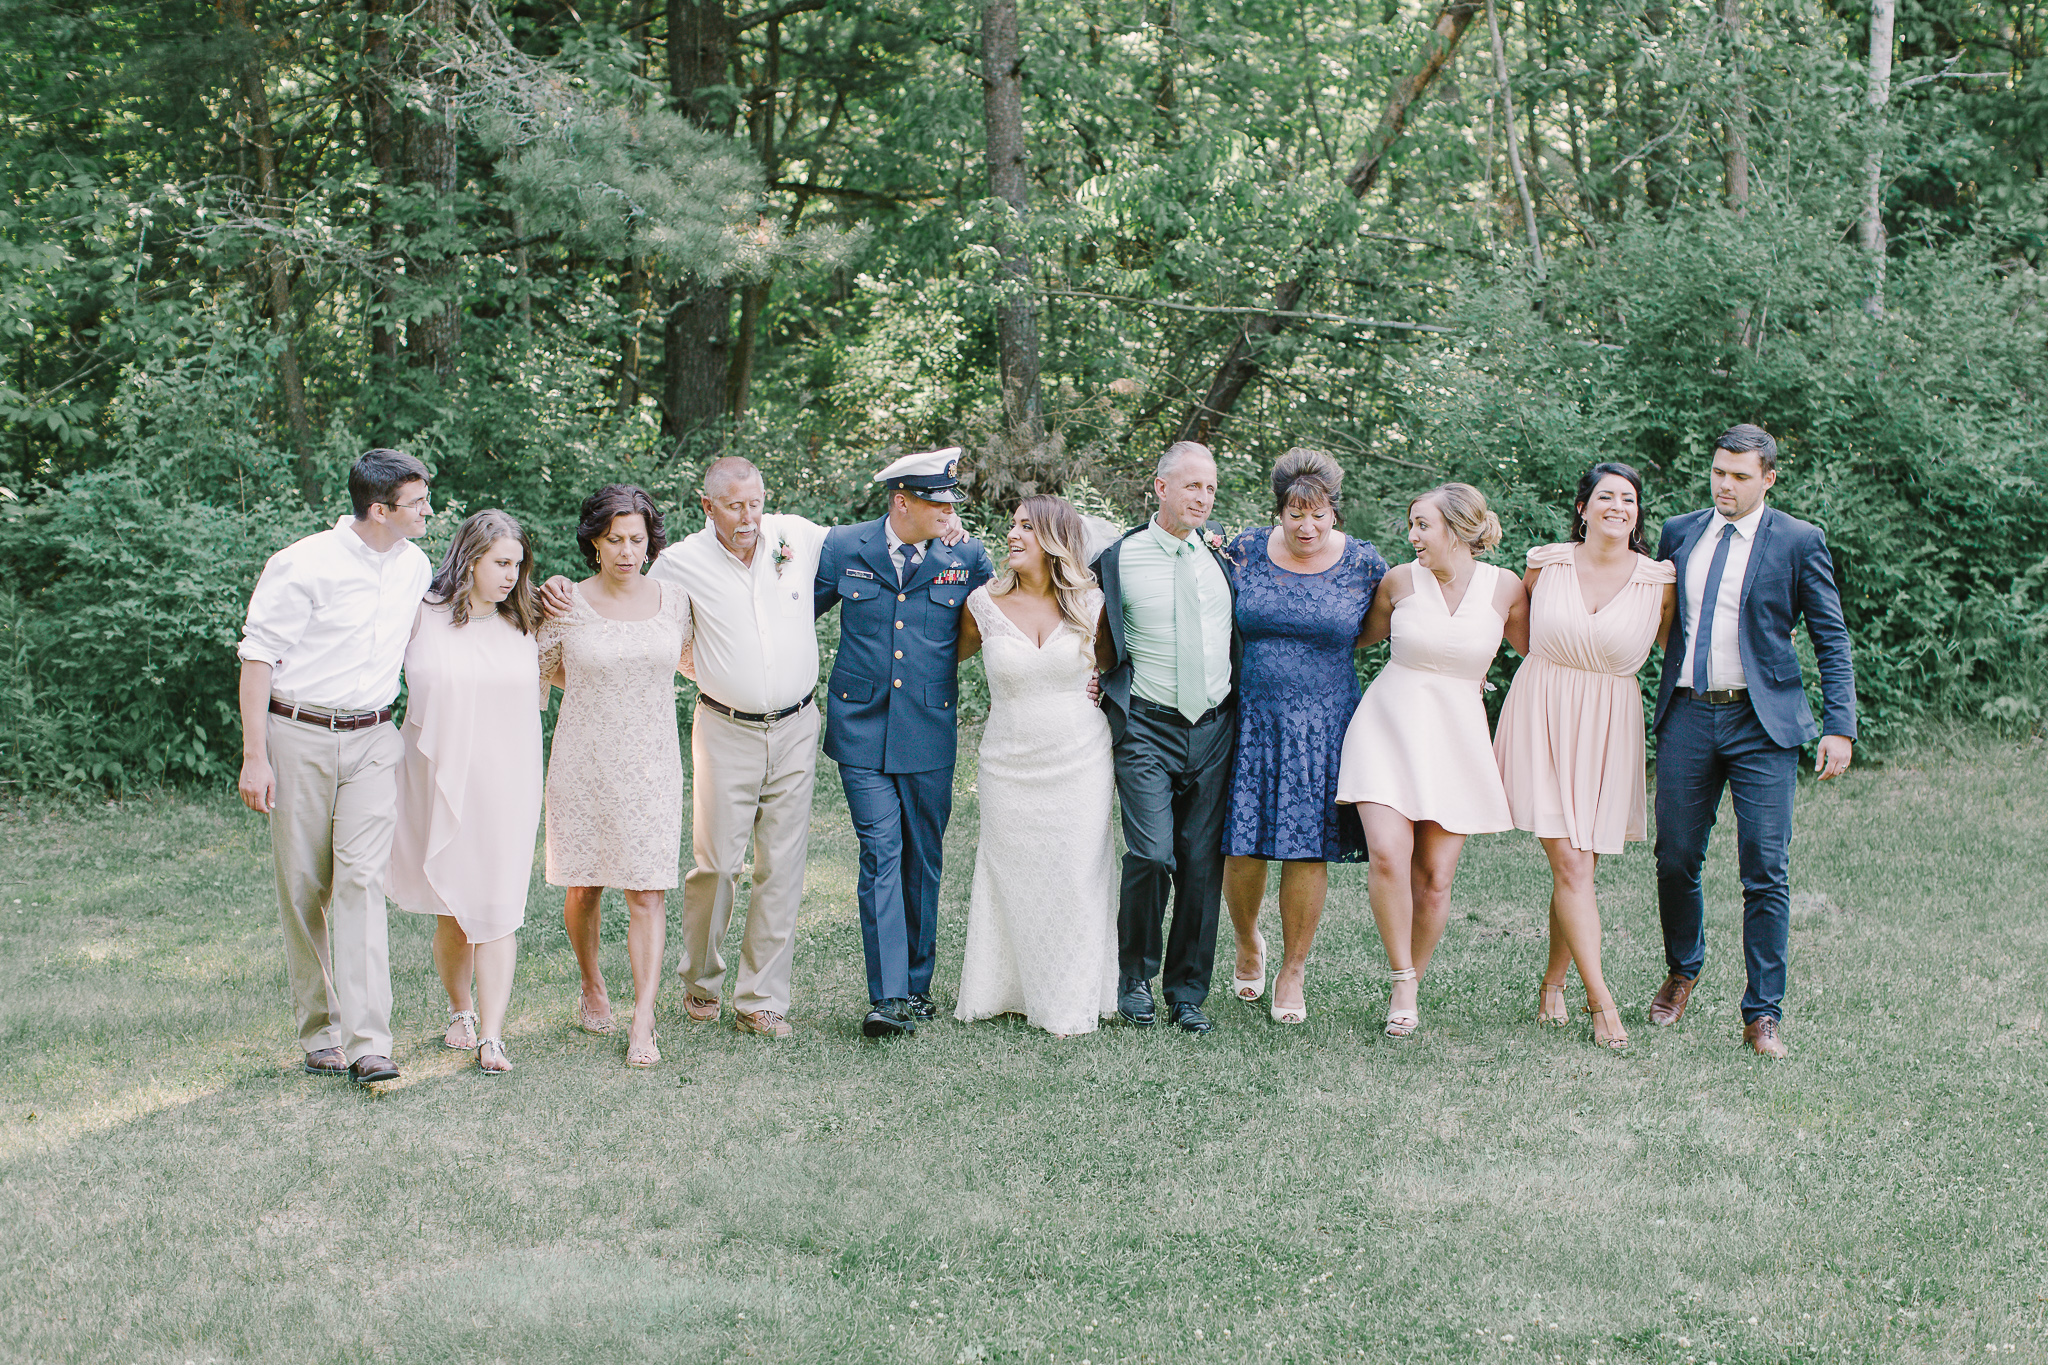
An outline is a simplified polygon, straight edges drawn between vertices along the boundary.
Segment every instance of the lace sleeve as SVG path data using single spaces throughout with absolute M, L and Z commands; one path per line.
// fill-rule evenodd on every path
M 570 617 L 550 617 L 543 618 L 536 637 L 539 659 L 539 680 L 540 706 L 544 709 L 549 702 L 551 686 L 566 685 L 562 671 L 565 638 L 568 630 Z
M 1572 562 L 1574 547 L 1571 543 L 1559 543 L 1532 547 L 1527 553 L 1526 566 L 1531 569 L 1539 569 Z
M 997 612 L 986 584 L 975 587 L 969 594 L 965 604 L 985 642 L 989 636 L 994 625 L 991 619 Z

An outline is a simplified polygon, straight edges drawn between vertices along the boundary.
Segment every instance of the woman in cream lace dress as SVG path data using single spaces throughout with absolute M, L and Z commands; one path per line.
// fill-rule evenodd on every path
M 983 651 L 992 704 L 979 749 L 980 830 L 956 1014 L 964 1022 L 1012 1012 L 1059 1036 L 1088 1033 L 1114 1011 L 1118 958 L 1111 806 L 1114 783 L 1108 722 L 1087 694 L 1101 594 L 1082 558 L 1085 533 L 1075 508 L 1056 496 L 1026 498 L 1014 514 L 1004 574 L 968 596 L 958 645 L 962 659 Z

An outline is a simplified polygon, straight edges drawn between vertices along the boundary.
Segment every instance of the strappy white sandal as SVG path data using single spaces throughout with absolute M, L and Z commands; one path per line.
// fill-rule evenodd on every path
M 478 1046 L 479 1015 L 473 1010 L 458 1011 L 450 1009 L 450 1022 L 441 1042 L 445 1049 L 460 1051 L 472 1051 Z M 456 1041 L 456 1030 L 458 1026 L 462 1027 L 466 1035 L 466 1040 Z
M 1254 1003 L 1264 995 L 1266 989 L 1265 970 L 1267 946 L 1262 934 L 1258 934 L 1259 950 L 1259 961 L 1258 974 L 1251 978 L 1237 977 L 1233 966 L 1232 991 L 1236 998 L 1247 1003 Z
M 512 1065 L 506 1055 L 502 1040 L 497 1038 L 488 1038 L 480 1040 L 476 1050 L 479 1070 L 486 1075 L 501 1075 L 512 1070 Z
M 1419 1026 L 1419 1011 L 1414 1008 L 1399 1010 L 1390 1007 L 1383 1030 L 1388 1037 L 1404 1038 L 1413 1034 Z M 1419 974 L 1414 968 L 1393 970 L 1390 979 L 1395 983 L 1417 980 Z

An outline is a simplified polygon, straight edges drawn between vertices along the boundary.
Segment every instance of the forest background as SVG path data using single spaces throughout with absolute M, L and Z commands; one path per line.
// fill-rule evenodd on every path
M 1855 638 L 1865 740 L 1881 747 L 1942 716 L 2035 729 L 2048 702 L 2048 327 L 2041 270 L 2048 245 L 2048 6 L 2027 0 L 1713 0 L 1086 0 L 485 3 L 481 0 L 0 1 L 0 781 L 110 792 L 231 777 L 237 753 L 232 644 L 263 559 L 346 510 L 346 463 L 372 444 L 408 448 L 435 469 L 435 552 L 462 512 L 497 504 L 528 523 L 548 571 L 575 571 L 574 508 L 599 482 L 643 482 L 692 530 L 696 474 L 718 452 L 744 453 L 767 472 L 773 507 L 840 522 L 880 512 L 869 472 L 902 450 L 966 445 L 973 525 L 994 525 L 1023 492 L 1058 489 L 1102 516 L 1135 517 L 1159 449 L 1185 435 L 1219 449 L 1226 523 L 1261 521 L 1265 470 L 1290 445 L 1324 447 L 1345 464 L 1348 524 L 1399 559 L 1404 498 L 1447 477 L 1478 484 L 1508 525 L 1498 563 L 1565 534 L 1575 478 L 1593 459 L 1625 459 L 1646 474 L 1650 521 L 1702 504 L 1711 436 L 1738 420 L 1773 430 L 1784 454 L 1774 503 L 1827 529 Z

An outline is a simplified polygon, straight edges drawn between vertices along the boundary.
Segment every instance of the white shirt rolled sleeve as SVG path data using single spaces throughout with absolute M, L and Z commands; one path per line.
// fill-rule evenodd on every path
M 417 609 L 432 580 L 432 568 L 419 548 L 404 540 L 384 552 L 375 551 L 352 528 L 352 519 L 343 516 L 332 529 L 296 541 L 270 557 L 252 595 L 237 653 L 241 659 L 272 665 L 272 694 L 286 701 L 336 711 L 372 711 L 390 705 L 396 696 L 404 655 Z
M 751 565 L 742 561 L 720 542 L 710 524 L 662 552 L 648 573 L 681 589 L 688 595 L 693 636 L 692 661 L 701 693 L 737 711 L 764 715 L 796 704 L 817 688 L 819 656 L 812 603 L 812 587 L 827 529 L 795 514 L 765 514 Z

